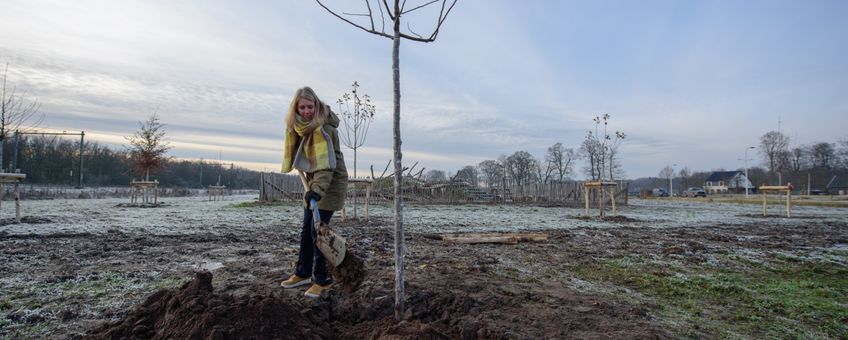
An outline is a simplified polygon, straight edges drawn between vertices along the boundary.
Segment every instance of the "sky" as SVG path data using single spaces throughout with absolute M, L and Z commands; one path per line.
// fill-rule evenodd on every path
M 460 0 L 440 29 L 436 42 L 400 42 L 401 132 L 404 166 L 455 172 L 462 167 L 524 150 L 543 161 L 547 148 L 557 142 L 577 150 L 589 131 L 595 131 L 593 117 L 610 114 L 609 130 L 627 134 L 619 150 L 627 178 L 654 176 L 666 165 L 697 170 L 743 168 L 745 151 L 766 132 L 780 129 L 797 145 L 845 140 L 848 115 L 848 1 L 550 1 Z M 357 150 L 357 176 L 369 175 L 372 165 L 378 176 L 392 157 L 392 40 L 363 31 L 331 15 L 314 1 L 73 1 L 5 0 L 0 16 L 0 65 L 8 63 L 7 83 L 40 103 L 44 118 L 39 131 L 85 131 L 86 139 L 121 148 L 144 120 L 155 111 L 165 125 L 174 158 L 217 160 L 256 170 L 280 172 L 285 116 L 296 88 L 310 85 L 326 103 L 335 103 L 357 80 L 360 93 L 369 94 L 378 109 L 363 146 Z M 424 36 L 432 31 L 437 16 L 435 4 L 405 15 L 408 28 Z M 325 5 L 340 12 L 363 13 L 365 1 L 326 0 Z M 353 150 L 343 148 L 349 171 L 353 176 Z M 761 163 L 756 150 L 749 151 L 750 165 Z M 407 8 L 426 2 L 409 0 Z M 363 16 L 348 16 L 363 24 Z

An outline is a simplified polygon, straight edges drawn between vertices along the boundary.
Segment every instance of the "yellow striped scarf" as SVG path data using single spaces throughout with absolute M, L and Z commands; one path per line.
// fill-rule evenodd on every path
M 284 152 L 284 156 L 282 166 L 282 173 L 288 173 L 293 169 L 297 169 L 308 173 L 312 173 L 319 170 L 334 169 L 336 165 L 335 155 L 331 137 L 322 127 L 315 127 L 314 121 L 305 121 L 300 116 L 296 116 L 295 127 L 286 129 Z

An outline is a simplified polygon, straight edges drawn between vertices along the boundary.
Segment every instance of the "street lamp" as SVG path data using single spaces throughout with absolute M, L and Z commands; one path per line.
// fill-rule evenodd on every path
M 750 146 L 745 149 L 745 181 L 746 179 L 745 186 L 745 197 L 748 198 L 749 190 L 749 185 L 750 181 L 748 177 L 748 158 L 747 153 L 749 149 L 755 149 L 755 147 L 754 146 Z
M 669 196 L 672 197 L 673 197 L 673 183 L 674 171 L 674 167 L 678 165 L 677 164 L 673 164 L 672 166 L 671 164 L 671 173 L 669 177 Z

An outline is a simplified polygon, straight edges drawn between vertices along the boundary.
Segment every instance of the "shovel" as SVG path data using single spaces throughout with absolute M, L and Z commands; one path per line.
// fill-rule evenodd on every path
M 322 253 L 329 264 L 333 267 L 337 267 L 344 260 L 346 253 L 346 240 L 341 236 L 333 232 L 329 225 L 325 224 L 321 221 L 316 200 L 311 199 L 309 204 L 313 214 L 313 223 L 312 227 L 316 230 L 317 237 L 315 241 L 317 249 Z M 305 190 L 309 189 L 303 172 L 299 172 Z
M 333 267 L 337 267 L 344 259 L 346 252 L 346 242 L 344 238 L 333 232 L 329 225 L 321 222 L 316 200 L 312 199 L 310 201 L 310 205 L 313 211 L 313 228 L 315 228 L 317 233 L 316 246 L 323 255 L 329 264 Z

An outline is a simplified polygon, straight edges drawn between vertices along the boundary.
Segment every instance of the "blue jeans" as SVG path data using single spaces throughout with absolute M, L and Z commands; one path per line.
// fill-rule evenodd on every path
M 314 275 L 314 282 L 320 285 L 327 285 L 332 283 L 332 278 L 329 274 L 326 260 L 315 244 L 317 237 L 317 232 L 312 225 L 313 215 L 310 209 L 304 208 L 304 213 L 303 224 L 300 236 L 300 247 L 296 271 L 296 276 L 307 278 Z M 325 223 L 329 224 L 334 211 L 323 210 L 319 210 L 320 219 Z

